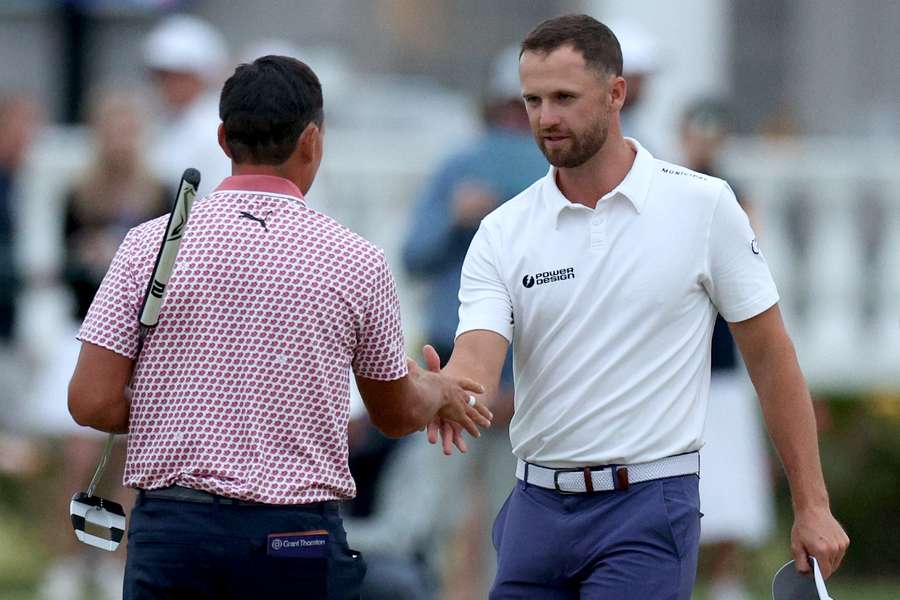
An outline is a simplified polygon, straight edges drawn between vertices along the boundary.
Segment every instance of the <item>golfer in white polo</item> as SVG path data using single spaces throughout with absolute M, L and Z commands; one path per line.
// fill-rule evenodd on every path
M 482 382 L 490 394 L 497 384 L 508 344 L 513 344 L 516 398 L 510 437 L 518 461 L 517 484 L 494 523 L 493 540 L 498 552 L 498 573 L 490 598 L 689 599 L 694 580 L 701 513 L 698 494 L 699 458 L 710 383 L 710 341 L 717 312 L 727 320 L 746 363 L 791 486 L 795 517 L 791 547 L 798 564 L 808 569 L 807 555 L 815 555 L 826 577 L 838 567 L 850 540 L 831 514 L 820 464 L 812 404 L 791 343 L 782 323 L 775 286 L 750 224 L 726 182 L 654 158 L 634 140 L 622 137 L 618 115 L 626 95 L 620 47 L 611 30 L 584 15 L 554 18 L 538 26 L 523 42 L 520 66 L 522 92 L 536 141 L 552 166 L 548 175 L 486 217 L 471 244 L 462 272 L 458 337 L 446 371 Z M 433 442 L 441 431 L 446 453 L 462 441 L 459 427 L 436 419 L 428 430 Z

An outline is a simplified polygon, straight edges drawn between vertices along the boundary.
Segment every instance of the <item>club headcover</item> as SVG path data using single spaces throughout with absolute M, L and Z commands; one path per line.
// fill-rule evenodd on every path
M 124 535 L 126 523 L 124 508 L 119 504 L 102 498 L 98 496 L 90 496 L 84 492 L 79 492 L 73 496 L 70 505 L 70 515 L 77 539 L 86 544 L 108 551 L 114 551 L 118 546 Z

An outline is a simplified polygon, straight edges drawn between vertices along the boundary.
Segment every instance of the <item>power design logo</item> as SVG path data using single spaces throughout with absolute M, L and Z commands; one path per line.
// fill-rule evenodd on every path
M 534 275 L 527 274 L 522 278 L 522 283 L 525 288 L 530 288 L 536 285 L 541 285 L 575 278 L 574 267 L 569 267 L 551 271 L 541 272 Z

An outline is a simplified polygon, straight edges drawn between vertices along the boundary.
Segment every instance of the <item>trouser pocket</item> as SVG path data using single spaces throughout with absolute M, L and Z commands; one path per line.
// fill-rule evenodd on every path
M 682 558 L 694 550 L 699 543 L 700 524 L 701 512 L 700 514 L 698 479 L 694 474 L 660 480 L 660 489 L 671 542 L 674 550 L 678 557 Z

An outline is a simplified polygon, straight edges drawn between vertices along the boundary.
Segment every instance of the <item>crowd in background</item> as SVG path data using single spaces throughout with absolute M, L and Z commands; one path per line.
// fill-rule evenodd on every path
M 228 48 L 225 38 L 210 25 L 194 17 L 178 16 L 163 20 L 144 40 L 144 69 L 155 97 L 113 85 L 93 89 L 84 121 L 90 132 L 90 148 L 59 200 L 62 258 L 52 270 L 28 270 L 17 222 L 22 213 L 23 167 L 32 143 L 46 121 L 42 100 L 10 90 L 0 101 L 0 473 L 35 489 L 34 518 L 44 532 L 49 559 L 38 592 L 43 599 L 77 598 L 93 589 L 96 597 L 118 597 L 125 545 L 110 556 L 76 543 L 67 522 L 67 498 L 87 485 L 102 447 L 102 435 L 75 426 L 66 411 L 66 386 L 79 350 L 74 334 L 118 245 L 130 227 L 169 211 L 174 182 L 185 167 L 198 167 L 203 175 L 202 196 L 230 172 L 228 162 L 216 144 L 217 94 L 235 55 L 248 60 L 265 51 Z M 503 391 L 492 404 L 496 426 L 465 456 L 444 457 L 419 434 L 400 441 L 387 440 L 368 424 L 363 410 L 350 426 L 351 465 L 360 495 L 344 508 L 350 543 L 365 553 L 369 567 L 365 599 L 485 598 L 494 567 L 489 527 L 513 483 L 514 463 L 505 429 L 513 410 L 512 372 L 507 366 Z M 456 291 L 465 251 L 482 217 L 545 174 L 548 167 L 533 141 L 518 88 L 517 47 L 498 54 L 481 96 L 482 126 L 467 141 L 450 148 L 414 196 L 400 262 L 391 266 L 426 288 L 422 328 L 416 338 L 432 343 L 445 361 L 450 355 L 457 321 Z M 703 480 L 705 542 L 714 548 L 711 591 L 718 600 L 748 599 L 742 580 L 742 547 L 765 542 L 774 528 L 769 463 L 752 395 L 721 322 L 714 340 L 711 434 L 703 462 L 712 468 Z M 703 172 L 719 174 L 718 154 L 730 130 L 729 108 L 722 99 L 695 98 L 680 124 L 678 154 L 661 157 Z M 661 63 L 655 41 L 635 23 L 609 23 L 622 42 L 629 93 L 622 129 L 655 152 L 654 132 L 635 131 L 630 122 Z M 23 310 L 23 291 L 50 286 L 66 289 L 68 318 L 48 356 L 29 353 L 18 314 Z M 108 470 L 104 493 L 129 507 L 131 492 L 121 488 L 121 446 L 116 469 Z M 312 187 L 310 205 L 328 212 L 327 191 Z M 300 51 L 270 41 L 259 47 L 275 53 Z M 729 515 L 728 506 L 753 509 Z M 728 500 L 736 493 L 746 499 L 738 505 Z M 329 80 L 323 76 L 328 114 Z M 63 473 L 48 485 L 48 474 Z

